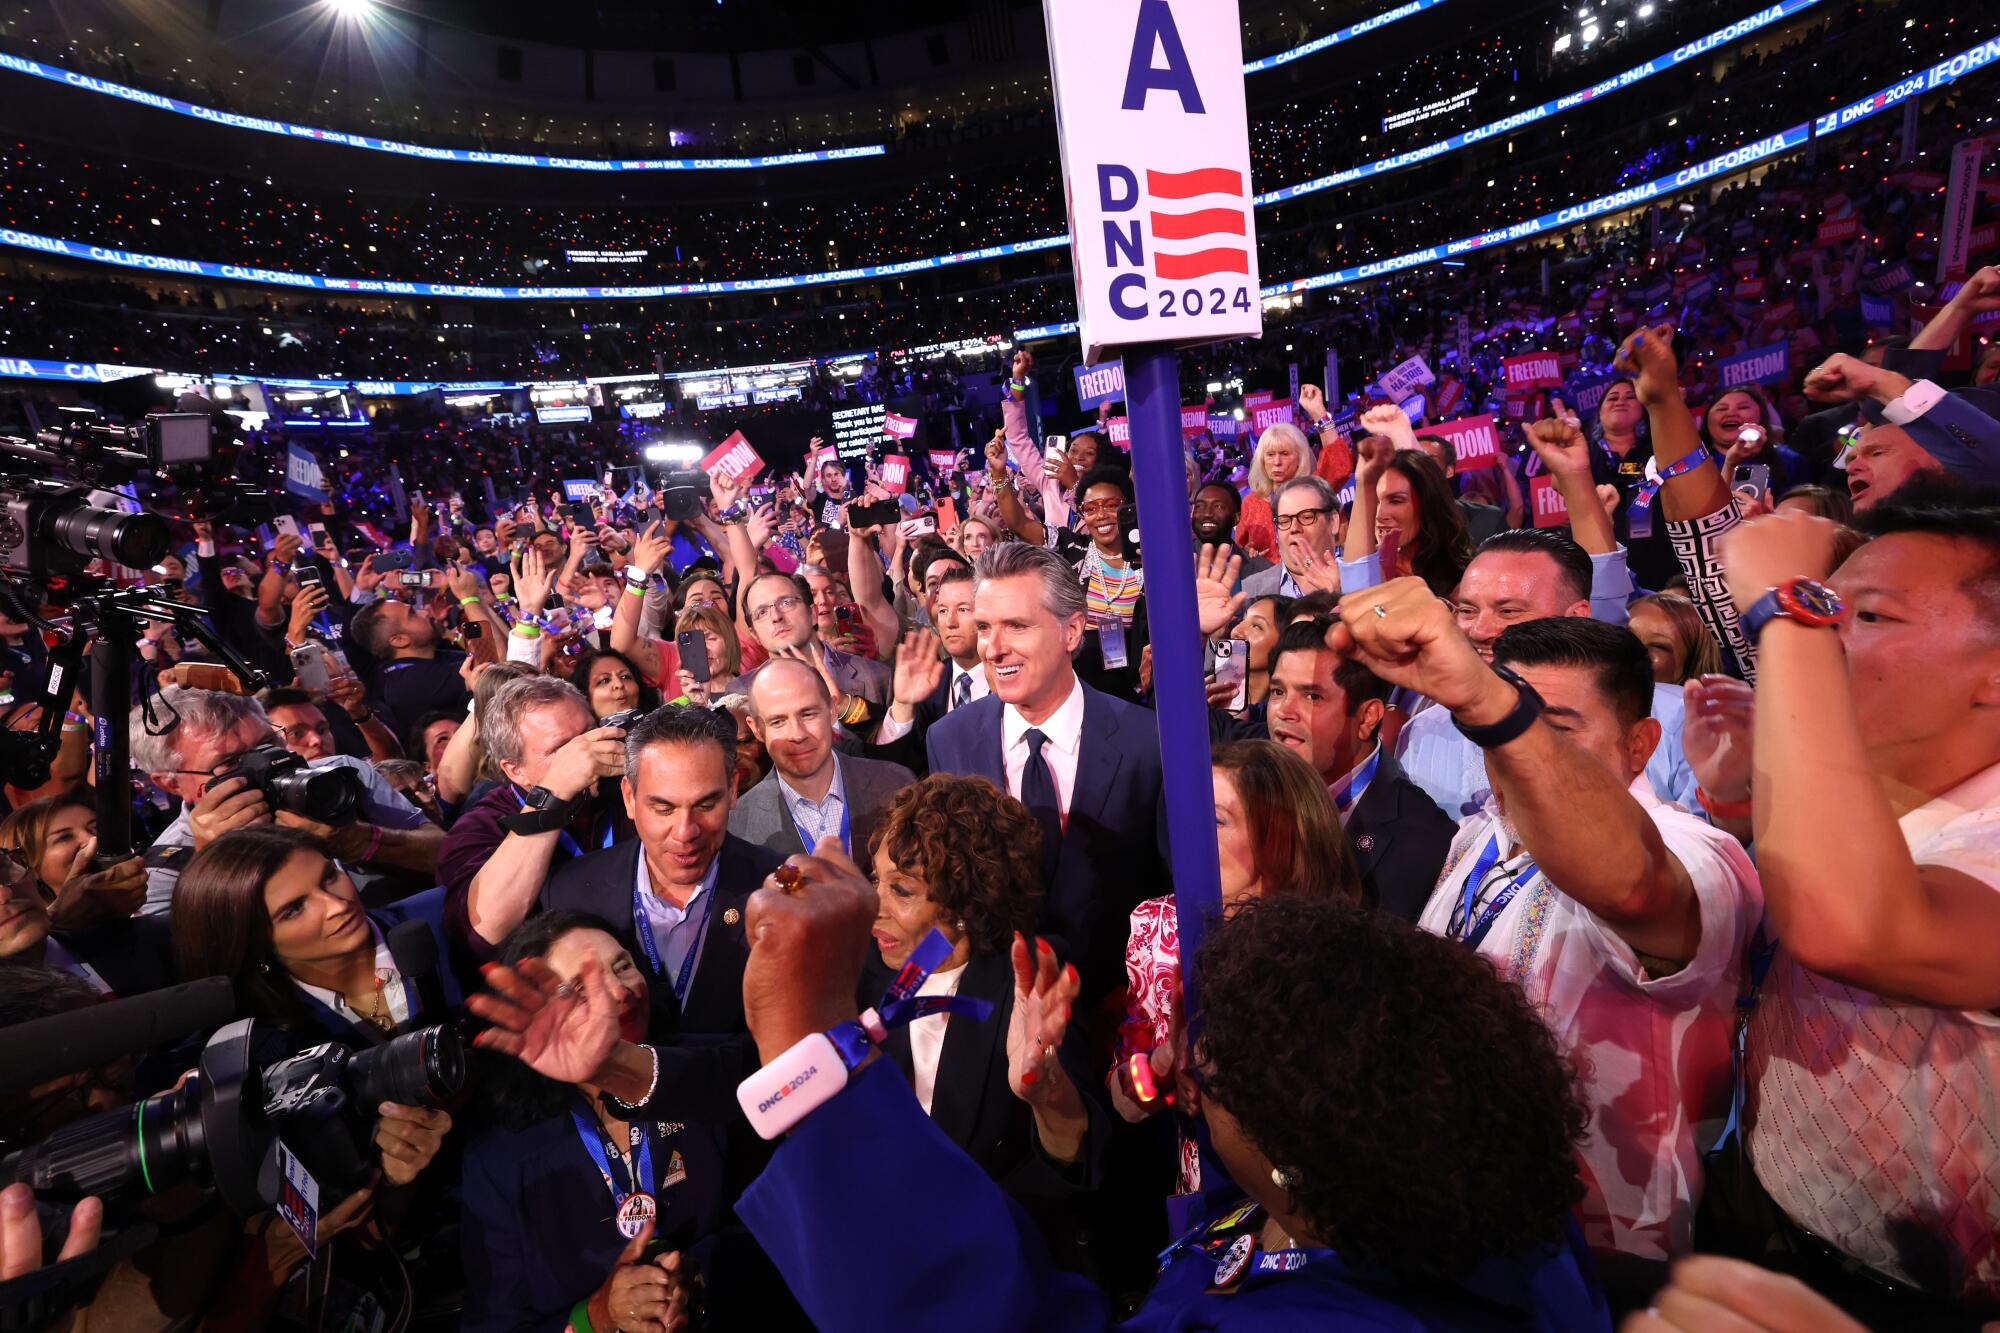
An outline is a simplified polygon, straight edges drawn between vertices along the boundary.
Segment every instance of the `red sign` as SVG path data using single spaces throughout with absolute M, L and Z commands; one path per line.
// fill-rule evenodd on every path
M 1507 391 L 1512 392 L 1559 385 L 1563 382 L 1558 356 L 1551 352 L 1539 352 L 1505 358 L 1502 363 Z
M 1206 430 L 1208 425 L 1208 409 L 1205 403 L 1192 406 L 1181 406 L 1181 423 L 1184 439 L 1190 440 L 1198 436 Z
M 765 462 L 740 431 L 734 432 L 704 458 L 699 465 L 708 474 L 741 483 L 752 478 L 765 467 Z
M 1271 425 L 1291 422 L 1293 417 L 1293 404 L 1290 398 L 1272 401 L 1267 397 L 1267 401 L 1250 409 L 1253 432 L 1260 434 Z
M 1816 230 L 1815 246 L 1824 247 L 1855 239 L 1860 235 L 1860 220 L 1857 216 L 1850 214 L 1847 216 L 1821 222 Z
M 893 413 L 885 413 L 883 434 L 888 438 L 907 439 L 914 437 L 918 423 L 917 419 Z
M 1739 282 L 1732 291 L 1733 298 L 1739 300 L 1760 300 L 1764 297 L 1766 285 L 1763 277 L 1752 277 Z
M 899 455 L 885 455 L 882 460 L 881 469 L 881 480 L 883 487 L 893 494 L 901 494 L 906 490 L 909 474 L 909 458 Z
M 1530 479 L 1531 485 L 1531 501 L 1533 509 L 1533 525 L 1538 528 L 1567 526 L 1568 512 L 1566 503 L 1551 478 L 1545 475 L 1539 475 Z
M 1106 425 L 1110 441 L 1114 444 L 1130 450 L 1129 420 L 1126 416 L 1107 418 Z
M 1976 254 L 1989 250 L 2000 244 L 2000 223 L 1990 222 L 1971 229 L 1968 240 L 1968 253 Z
M 1760 256 L 1754 254 L 1739 255 L 1731 260 L 1731 267 L 1736 274 L 1747 277 L 1757 272 L 1760 265 Z
M 1436 390 L 1433 404 L 1434 412 L 1440 415 L 1447 414 L 1453 410 L 1463 396 L 1464 388 L 1463 382 L 1454 376 L 1446 375 Z
M 1424 434 L 1443 437 L 1452 443 L 1457 459 L 1457 470 L 1464 471 L 1490 468 L 1499 465 L 1498 427 L 1493 416 L 1487 414 L 1445 422 L 1425 429 Z
M 1257 408 L 1274 400 L 1276 395 L 1274 391 L 1258 391 L 1245 395 L 1243 402 L 1246 411 L 1254 412 Z
M 947 474 L 955 469 L 957 462 L 957 454 L 953 451 L 930 450 L 928 456 L 929 464 L 933 473 L 940 475 Z
M 1943 173 L 1916 171 L 1903 171 L 1894 174 L 1889 178 L 1892 183 L 1901 184 L 1916 192 L 1931 193 L 1944 189 L 1946 185 L 1946 177 Z

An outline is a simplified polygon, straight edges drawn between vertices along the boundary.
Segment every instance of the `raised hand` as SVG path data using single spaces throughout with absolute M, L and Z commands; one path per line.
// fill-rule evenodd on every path
M 486 590 L 485 579 L 465 564 L 454 563 L 447 566 L 446 575 L 448 588 L 453 597 L 461 601 L 467 598 L 479 598 Z
M 1732 804 L 1750 798 L 1754 733 L 1755 690 L 1748 683 L 1723 675 L 1708 675 L 1685 683 L 1684 692 L 1686 711 L 1683 739 L 1685 755 L 1702 789 L 1718 801 Z
M 304 545 L 303 539 L 295 533 L 286 532 L 278 534 L 271 553 L 271 560 L 276 563 L 291 565 Z
M 1855 357 L 1843 353 L 1834 355 L 1808 373 L 1802 384 L 1804 394 L 1813 401 L 1843 403 L 1871 397 L 1883 403 L 1891 402 L 1910 388 L 1911 382 L 1906 376 L 1871 365 Z
M 983 448 L 989 473 L 997 479 L 1004 478 L 1007 467 L 1007 456 L 1004 430 L 996 432 Z
M 491 964 L 483 972 L 490 991 L 468 997 L 467 1008 L 492 1025 L 474 1038 L 478 1047 L 514 1056 L 543 1076 L 568 1085 L 589 1081 L 604 1067 L 619 1038 L 619 1003 L 595 957 L 584 957 L 576 984 L 565 985 L 541 958 L 525 958 L 515 967 Z
M 770 879 L 750 897 L 744 921 L 752 950 L 744 969 L 743 994 L 746 1023 L 766 1064 L 809 1034 L 824 1031 L 855 1016 L 855 998 L 865 962 L 875 952 L 870 934 L 880 903 L 874 886 L 843 852 L 838 838 L 823 838 L 812 856 L 794 855 L 786 863 L 800 872 L 801 880 L 786 890 Z
M 1951 299 L 1950 304 L 1971 312 L 1980 313 L 2000 310 L 2000 267 L 1988 265 L 1973 273 Z
M 513 588 L 523 615 L 539 615 L 544 611 L 554 590 L 557 574 L 537 547 L 530 545 L 511 566 Z
M 1512 708 L 1512 690 L 1479 656 L 1454 619 L 1452 611 L 1420 578 L 1403 577 L 1345 596 L 1340 603 L 1340 620 L 1328 632 L 1326 642 L 1330 651 L 1356 659 L 1385 681 L 1413 689 L 1455 712 L 1497 704 L 1496 717 Z
M 1558 417 L 1528 423 L 1525 433 L 1527 441 L 1551 476 L 1562 474 L 1588 476 L 1591 470 L 1590 445 L 1583 432 L 1573 420 Z
M 93 836 L 79 844 L 49 912 L 51 923 L 58 928 L 74 929 L 129 917 L 143 904 L 147 890 L 147 876 L 143 858 L 135 856 L 97 871 L 92 868 L 99 842 Z
M 1678 378 L 1679 369 L 1672 345 L 1674 326 L 1664 324 L 1636 329 L 1621 345 L 1614 359 L 1616 369 L 1635 376 L 1635 389 L 1642 403 L 1649 407 L 1677 401 L 1680 393 Z
M 777 511 L 773 504 L 766 503 L 752 510 L 745 521 L 745 532 L 754 550 L 761 550 L 771 539 L 778 527 Z
M 1370 407 L 1360 417 L 1360 425 L 1369 434 L 1387 437 L 1395 449 L 1413 449 L 1417 447 L 1410 417 L 1396 404 L 1382 403 Z
M 1006 1037 L 1009 1084 L 1016 1097 L 1032 1105 L 1048 1102 L 1066 1077 L 1059 1060 L 1059 1051 L 1081 983 L 1073 965 L 1059 965 L 1048 942 L 1039 940 L 1032 956 L 1024 935 L 1016 931 L 1011 956 L 1015 980 L 1015 997 Z
M 943 681 L 945 668 L 940 641 L 933 632 L 919 629 L 906 634 L 898 644 L 894 670 L 893 703 L 913 707 L 932 696 Z
M 673 543 L 663 524 L 655 522 L 642 530 L 635 536 L 629 558 L 631 564 L 652 573 L 664 568 Z
M 1391 438 L 1378 432 L 1371 432 L 1357 439 L 1355 446 L 1356 468 L 1355 476 L 1357 488 L 1366 488 L 1369 495 L 1373 496 L 1375 487 L 1386 472 L 1397 447 Z M 1400 414 L 1400 409 L 1392 409 Z
M 1318 421 L 1326 415 L 1326 401 L 1322 389 L 1318 386 L 1310 384 L 1301 384 L 1298 394 L 1298 407 L 1309 424 Z
M 1338 552 L 1333 550 L 1319 551 L 1298 537 L 1287 537 L 1286 545 L 1290 558 L 1286 566 L 1292 570 L 1294 580 L 1303 591 L 1340 594 L 1341 586 Z
M 1199 626 L 1204 637 L 1212 637 L 1233 621 L 1245 603 L 1245 594 L 1231 592 L 1241 574 L 1242 556 L 1233 553 L 1230 544 L 1202 544 L 1196 556 L 1195 587 Z
M 453 1122 L 449 1114 L 441 1108 L 409 1106 L 384 1101 L 376 1109 L 380 1115 L 374 1136 L 375 1145 L 379 1149 L 382 1173 L 387 1183 L 398 1186 L 410 1184 L 433 1160 Z
M 286 637 L 294 643 L 302 642 L 316 617 L 327 609 L 330 600 L 323 585 L 306 584 L 292 603 Z

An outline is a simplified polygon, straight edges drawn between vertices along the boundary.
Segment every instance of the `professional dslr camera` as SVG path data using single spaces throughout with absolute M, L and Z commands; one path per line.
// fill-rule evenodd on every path
M 665 517 L 678 522 L 690 521 L 700 515 L 706 502 L 711 496 L 710 479 L 706 473 L 698 469 L 668 471 L 662 478 L 658 492 Z
M 229 770 L 216 776 L 216 782 L 240 776 L 261 793 L 273 811 L 288 811 L 326 825 L 350 824 L 358 818 L 364 787 L 356 770 L 339 766 L 313 768 L 301 757 L 277 745 L 264 745 L 251 749 Z

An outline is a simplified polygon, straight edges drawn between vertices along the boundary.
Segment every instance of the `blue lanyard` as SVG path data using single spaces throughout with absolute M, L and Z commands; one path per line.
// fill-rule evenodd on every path
M 844 853 L 852 857 L 851 803 L 843 793 L 841 809 L 840 839 Z M 809 837 L 805 828 L 798 820 L 788 803 L 788 813 L 806 853 L 810 855 L 815 851 L 815 840 Z
M 1344 783 L 1332 792 L 1332 798 L 1339 812 L 1344 815 L 1362 798 L 1376 773 L 1381 755 L 1380 744 Z
M 635 884 L 633 902 L 634 932 L 646 957 L 650 973 L 656 978 L 664 976 L 665 968 L 651 926 L 642 891 Z M 694 939 L 686 953 L 673 986 L 676 1002 L 684 1004 L 697 960 L 703 946 L 710 916 L 709 900 L 713 893 L 713 889 L 700 892 L 702 918 Z
M 872 1035 L 858 1019 L 839 1024 L 825 1032 L 849 1069 L 859 1066 L 875 1040 L 891 1027 L 938 1014 L 961 1014 L 978 1023 L 992 1015 L 992 1003 L 977 998 L 957 995 L 918 996 L 917 992 L 953 949 L 943 933 L 934 927 L 912 951 L 872 1012 L 882 1031 Z
M 628 1179 L 625 1164 L 621 1159 L 614 1177 L 612 1157 L 600 1123 L 594 1114 L 583 1108 L 572 1106 L 572 1116 L 585 1149 L 600 1172 L 613 1197 L 615 1213 L 634 1192 L 652 1195 L 654 1188 L 654 1172 L 649 1137 L 640 1121 L 632 1121 L 629 1127 L 630 1142 L 636 1179 Z
M 1532 859 L 1495 897 L 1475 924 L 1470 917 L 1480 887 L 1499 859 L 1500 836 L 1496 833 L 1491 839 L 1464 882 L 1459 906 L 1448 925 L 1448 934 L 1459 939 L 1469 948 L 1477 949 L 1492 928 L 1500 914 L 1538 870 Z
M 1632 500 L 1631 508 L 1649 508 L 1655 496 L 1666 482 L 1689 473 L 1710 460 L 1710 454 L 1704 446 L 1697 449 L 1657 472 L 1656 477 L 1642 481 Z

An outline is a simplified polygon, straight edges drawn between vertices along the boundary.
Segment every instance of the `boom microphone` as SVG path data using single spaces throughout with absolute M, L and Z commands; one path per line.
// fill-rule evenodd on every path
M 228 978 L 211 977 L 169 988 L 12 1026 L 0 1031 L 0 1093 L 25 1090 L 56 1077 L 109 1064 L 120 1057 L 141 1053 L 223 1026 L 234 1017 L 235 997 Z

